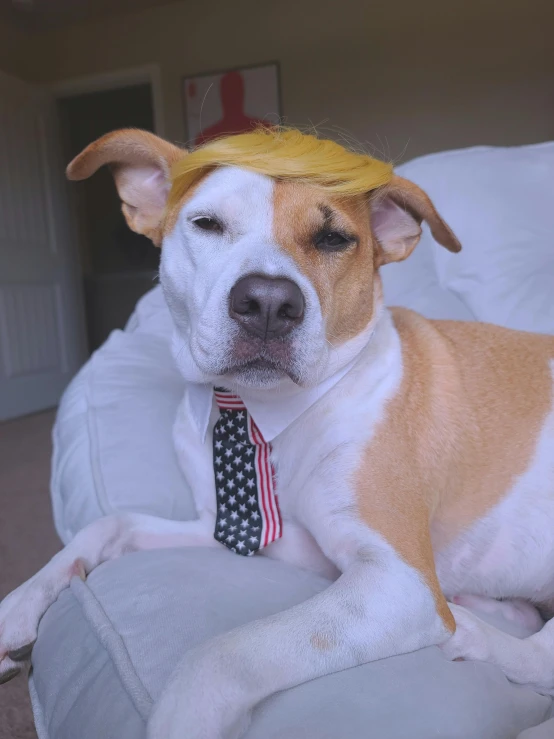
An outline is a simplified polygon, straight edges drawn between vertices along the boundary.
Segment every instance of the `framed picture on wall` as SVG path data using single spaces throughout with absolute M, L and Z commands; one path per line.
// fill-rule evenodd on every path
M 221 135 L 239 133 L 250 130 L 259 123 L 274 124 L 278 123 L 282 115 L 280 93 L 279 68 L 278 63 L 268 63 L 261 65 L 208 73 L 183 78 L 183 92 L 186 136 L 188 145 L 198 145 Z

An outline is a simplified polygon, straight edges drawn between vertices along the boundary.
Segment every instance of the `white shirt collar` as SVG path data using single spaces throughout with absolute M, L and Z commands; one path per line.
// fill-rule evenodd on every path
M 242 389 L 239 394 L 247 409 L 267 442 L 271 442 L 339 382 L 364 357 L 366 362 L 372 362 L 367 352 L 375 359 L 385 355 L 392 335 L 396 336 L 396 332 L 391 332 L 392 320 L 388 309 L 382 309 L 376 312 L 374 321 L 359 335 L 349 341 L 348 355 L 353 358 L 315 387 L 306 389 L 300 388 L 291 382 L 277 392 L 269 392 L 262 390 Z M 218 415 L 213 385 L 189 383 L 186 387 L 189 411 L 203 442 L 205 441 L 212 413 L 216 419 Z M 335 361 L 340 361 L 340 357 L 336 354 Z
M 265 391 L 245 389 L 240 392 L 240 396 L 266 441 L 270 442 L 287 428 L 343 378 L 356 362 L 356 358 L 314 388 L 301 389 L 291 384 L 277 392 L 269 393 Z M 188 384 L 186 390 L 190 412 L 203 442 L 206 437 L 214 404 L 214 390 L 211 385 L 199 384 Z

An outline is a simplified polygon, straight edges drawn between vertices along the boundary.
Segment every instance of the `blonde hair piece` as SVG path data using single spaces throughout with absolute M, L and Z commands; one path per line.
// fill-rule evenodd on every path
M 275 128 L 263 127 L 251 132 L 220 138 L 202 145 L 175 163 L 171 173 L 172 184 L 168 206 L 177 203 L 203 174 L 217 167 L 236 166 L 280 180 L 295 180 L 318 186 L 334 194 L 345 196 L 352 196 L 366 193 L 389 183 L 393 172 L 392 165 L 369 156 L 349 150 L 334 141 L 303 133 L 298 129 L 279 127 Z

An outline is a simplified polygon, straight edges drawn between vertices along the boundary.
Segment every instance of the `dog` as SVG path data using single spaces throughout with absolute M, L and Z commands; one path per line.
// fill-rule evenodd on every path
M 199 519 L 180 523 L 137 514 L 117 514 L 92 523 L 30 580 L 7 597 L 0 606 L 0 669 L 3 682 L 13 676 L 29 658 L 41 616 L 75 574 L 84 577 L 101 563 L 131 551 L 165 547 L 226 545 L 239 555 L 259 553 L 323 573 L 335 581 L 326 591 L 283 613 L 245 625 L 187 652 L 153 710 L 148 727 L 148 739 L 178 739 L 209 739 L 238 737 L 245 731 L 252 708 L 269 695 L 317 677 L 377 659 L 439 644 L 448 658 L 482 660 L 495 664 L 513 681 L 554 696 L 554 620 L 522 640 L 491 627 L 464 606 L 481 605 L 536 624 L 536 606 L 550 613 L 554 602 L 554 337 L 517 332 L 486 324 L 428 320 L 408 310 L 384 308 L 380 267 L 407 258 L 416 246 L 425 221 L 437 242 L 454 253 L 462 247 L 421 188 L 395 175 L 388 164 L 292 129 L 262 129 L 209 143 L 189 153 L 145 131 L 123 130 L 108 134 L 85 149 L 68 167 L 68 178 L 82 181 L 106 163 L 111 166 L 128 225 L 162 247 L 160 279 L 175 325 L 174 358 L 188 385 L 175 425 L 175 446 L 195 497 Z M 256 466 L 259 479 L 254 492 L 239 485 Z

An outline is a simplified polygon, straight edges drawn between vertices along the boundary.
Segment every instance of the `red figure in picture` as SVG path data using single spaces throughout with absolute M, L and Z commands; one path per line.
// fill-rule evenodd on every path
M 269 125 L 266 121 L 247 116 L 244 111 L 244 100 L 245 94 L 243 77 L 239 71 L 230 71 L 222 76 L 220 82 L 220 96 L 223 114 L 221 119 L 201 132 L 195 140 L 195 145 L 203 144 L 210 140 L 223 135 L 236 134 L 251 130 L 259 125 Z

